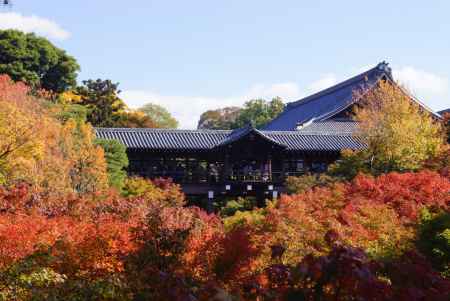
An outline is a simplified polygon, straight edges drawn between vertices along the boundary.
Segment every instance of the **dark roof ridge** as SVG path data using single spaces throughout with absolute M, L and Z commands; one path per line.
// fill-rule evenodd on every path
M 254 127 L 252 123 L 250 122 L 251 123 L 247 123 L 245 126 L 231 130 L 230 136 L 231 135 L 240 135 L 245 134 L 250 131 L 254 129 Z
M 216 147 L 220 147 L 226 145 L 227 145 L 240 139 L 253 132 L 255 133 L 264 139 L 282 147 L 287 148 L 287 145 L 278 141 L 266 135 L 262 130 L 258 130 L 258 129 L 254 127 L 252 123 L 250 123 L 245 126 L 241 128 L 233 130 L 228 137 L 227 137 L 219 143 Z
M 278 135 L 284 135 L 289 136 L 287 135 L 298 136 L 351 136 L 355 134 L 349 131 L 345 132 L 321 131 L 311 131 L 307 132 L 297 131 L 263 131 L 263 134 L 271 136 L 269 135 L 273 134 Z
M 301 99 L 287 104 L 285 109 L 289 110 L 298 106 L 299 105 L 304 104 L 318 97 L 321 97 L 325 95 L 330 94 L 339 89 L 346 86 L 350 85 L 360 80 L 364 76 L 372 72 L 376 71 L 380 72 L 379 78 L 385 74 L 392 79 L 392 75 L 390 69 L 385 61 L 383 61 L 372 68 L 359 74 L 348 79 L 335 85 L 320 91 Z
M 448 109 L 444 109 L 437 112 L 438 114 L 442 116 L 447 113 L 450 113 L 450 108 L 446 108 Z
M 179 132 L 198 133 L 230 133 L 233 131 L 231 130 L 226 130 L 204 129 L 175 129 L 153 128 L 118 128 L 98 127 L 93 128 L 100 131 L 104 130 L 109 131 L 125 132 L 134 131 L 138 131 L 147 132 L 145 131 L 154 132 Z
M 261 130 L 259 130 L 255 128 L 252 129 L 263 138 L 276 144 L 282 147 L 287 148 L 287 145 L 278 141 L 277 141 L 271 137 L 267 135 Z

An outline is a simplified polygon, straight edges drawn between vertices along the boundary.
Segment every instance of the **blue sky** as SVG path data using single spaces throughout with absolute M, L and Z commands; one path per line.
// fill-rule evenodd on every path
M 120 83 L 123 98 L 132 108 L 150 102 L 165 105 L 181 122 L 181 127 L 194 128 L 202 111 L 229 105 L 240 105 L 251 98 L 281 96 L 288 103 L 360 72 L 384 60 L 389 62 L 397 79 L 405 85 L 425 103 L 435 109 L 450 108 L 450 1 L 281 1 L 226 0 L 206 1 L 150 1 L 86 0 L 82 1 L 34 0 L 13 0 L 13 7 L 0 10 L 0 28 L 16 28 L 44 35 L 76 57 L 82 68 L 79 80 L 91 78 L 108 78 Z

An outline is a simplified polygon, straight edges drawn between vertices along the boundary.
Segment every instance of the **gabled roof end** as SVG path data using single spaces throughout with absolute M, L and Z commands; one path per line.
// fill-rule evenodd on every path
M 381 61 L 377 66 L 378 70 L 382 71 L 383 72 L 387 75 L 392 79 L 393 79 L 392 73 L 392 69 L 386 61 Z

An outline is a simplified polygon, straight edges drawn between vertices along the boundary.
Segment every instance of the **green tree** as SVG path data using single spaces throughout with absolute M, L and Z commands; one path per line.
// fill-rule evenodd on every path
M 132 111 L 123 112 L 117 115 L 113 126 L 115 127 L 128 128 L 153 128 L 158 127 L 153 120 L 142 112 L 134 110 Z
M 435 214 L 430 213 L 426 208 L 421 213 L 421 221 L 419 229 L 419 238 L 417 242 L 418 249 L 429 258 L 433 265 L 447 277 L 450 278 L 450 213 L 446 211 Z
M 258 128 L 262 127 L 280 114 L 284 110 L 284 105 L 280 97 L 276 97 L 269 101 L 262 99 L 254 99 L 246 102 L 243 108 L 235 107 L 227 107 L 220 109 L 207 111 L 202 114 L 198 123 L 198 129 L 233 129 L 242 127 L 251 122 Z
M 120 190 L 123 188 L 124 184 L 127 174 L 125 170 L 129 163 L 128 158 L 126 152 L 126 148 L 123 144 L 116 140 L 96 139 L 95 143 L 103 148 L 105 154 L 105 158 L 107 163 L 107 168 L 109 183 L 109 185 L 116 188 Z
M 209 110 L 203 113 L 200 117 L 197 128 L 200 129 L 223 129 L 227 130 L 229 129 L 233 129 L 237 118 L 239 115 L 242 109 L 238 107 L 226 107 L 221 109 L 213 110 Z
M 119 83 L 114 83 L 110 80 L 104 80 L 99 79 L 83 81 L 83 86 L 77 87 L 75 91 L 70 91 L 63 94 L 60 98 L 60 102 L 67 103 L 78 104 L 86 107 L 88 112 L 87 119 L 93 126 L 100 127 L 116 127 L 135 128 L 158 127 L 153 119 L 148 116 L 143 112 L 129 109 L 119 95 L 121 91 L 118 88 Z
M 178 122 L 170 113 L 167 109 L 159 105 L 151 103 L 148 103 L 143 106 L 138 110 L 141 111 L 146 115 L 155 123 L 155 127 L 160 128 L 177 128 L 178 126 Z
M 76 89 L 76 93 L 80 98 L 79 104 L 87 107 L 88 111 L 87 119 L 93 126 L 102 127 L 114 127 L 121 114 L 125 112 L 126 108 L 126 104 L 119 97 L 120 90 L 118 90 L 118 83 L 114 83 L 110 80 L 104 80 L 99 79 L 95 80 L 89 80 L 83 81 L 83 86 L 81 86 Z
M 55 116 L 60 122 L 64 123 L 71 119 L 75 120 L 78 123 L 85 123 L 87 120 L 87 115 L 88 113 L 86 107 L 76 104 L 56 104 L 55 107 L 56 112 Z
M 255 127 L 260 128 L 272 120 L 280 114 L 284 110 L 284 105 L 280 97 L 274 97 L 271 101 L 267 101 L 263 99 L 257 99 L 251 100 L 245 103 L 244 108 L 240 112 L 239 116 L 238 116 L 234 125 L 234 128 L 242 127 L 251 122 L 253 123 Z
M 80 68 L 75 59 L 71 56 L 67 55 L 65 51 L 56 47 L 45 38 L 39 37 L 32 33 L 25 33 L 15 30 L 0 30 L 0 73 L 7 74 L 15 81 L 22 81 L 34 88 L 40 88 L 60 93 L 76 85 L 76 81 L 77 73 Z

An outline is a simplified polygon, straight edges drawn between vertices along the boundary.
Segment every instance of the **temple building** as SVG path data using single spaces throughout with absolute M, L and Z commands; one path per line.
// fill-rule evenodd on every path
M 96 135 L 100 138 L 118 140 L 126 146 L 130 164 L 128 169 L 129 175 L 137 175 L 149 178 L 171 178 L 182 187 L 187 195 L 207 196 L 213 198 L 218 195 L 252 195 L 276 198 L 279 193 L 284 191 L 284 182 L 287 176 L 297 176 L 309 172 L 316 173 L 325 172 L 329 164 L 337 160 L 342 149 L 358 150 L 365 147 L 364 141 L 355 134 L 357 123 L 351 119 L 352 107 L 362 99 L 355 96 L 358 92 L 373 88 L 379 81 L 388 81 L 395 85 L 390 68 L 387 63 L 383 62 L 375 67 L 343 82 L 300 100 L 288 104 L 283 112 L 262 129 L 257 129 L 250 124 L 242 128 L 234 130 L 180 130 L 176 129 L 96 128 Z M 417 102 L 426 109 L 433 112 L 411 96 L 412 101 Z

